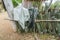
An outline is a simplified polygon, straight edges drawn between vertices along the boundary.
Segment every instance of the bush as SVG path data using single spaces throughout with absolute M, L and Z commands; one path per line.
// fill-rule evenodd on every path
M 14 7 L 16 7 L 18 5 L 15 1 L 15 0 L 12 0 Z M 17 0 L 20 4 L 22 1 L 23 0 L 21 0 Z

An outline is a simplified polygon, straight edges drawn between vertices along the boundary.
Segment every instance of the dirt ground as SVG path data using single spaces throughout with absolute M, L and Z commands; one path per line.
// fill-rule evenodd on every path
M 20 34 L 16 32 L 14 32 L 12 28 L 11 21 L 7 20 L 4 19 L 8 18 L 8 16 L 6 12 L 2 13 L 0 13 L 0 40 L 34 40 L 34 36 L 33 38 L 32 34 L 28 33 L 29 34 L 21 34 L 20 32 Z M 40 39 L 38 40 L 56 40 L 54 36 L 51 37 L 50 35 L 48 38 L 48 35 L 46 36 L 41 35 L 41 37 L 38 35 Z M 43 37 L 44 37 L 44 38 L 43 39 Z
M 11 21 L 7 20 L 4 20 L 8 18 L 8 16 L 6 12 L 2 13 L 0 13 L 0 40 L 34 40 L 34 38 L 32 38 L 32 37 L 29 33 L 27 34 L 20 34 L 16 32 L 14 32 L 12 28 Z

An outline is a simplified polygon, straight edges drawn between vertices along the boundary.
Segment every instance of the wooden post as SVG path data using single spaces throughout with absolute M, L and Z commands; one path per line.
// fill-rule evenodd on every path
M 36 23 L 43 22 L 60 22 L 60 20 L 35 20 Z

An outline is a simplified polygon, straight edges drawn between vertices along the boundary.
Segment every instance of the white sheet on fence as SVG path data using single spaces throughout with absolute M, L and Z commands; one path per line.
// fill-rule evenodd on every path
M 25 22 L 29 20 L 30 17 L 28 9 L 24 8 L 21 3 L 20 5 L 15 8 L 13 14 L 14 12 L 14 20 L 18 21 L 22 28 L 25 29 Z

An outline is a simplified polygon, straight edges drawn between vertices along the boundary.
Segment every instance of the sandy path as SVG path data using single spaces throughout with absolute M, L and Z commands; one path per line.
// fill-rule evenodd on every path
M 6 12 L 2 13 L 0 13 L 0 40 L 34 40 L 34 38 L 29 34 L 23 34 L 25 35 L 21 34 L 15 33 L 12 28 L 11 21 L 7 20 L 3 20 L 9 17 L 8 16 Z
M 14 33 L 11 27 L 12 27 L 10 21 L 6 20 L 3 19 L 8 18 L 6 11 L 5 13 L 0 13 L 0 40 L 22 40 L 22 37 L 20 36 L 23 36 L 16 33 Z

